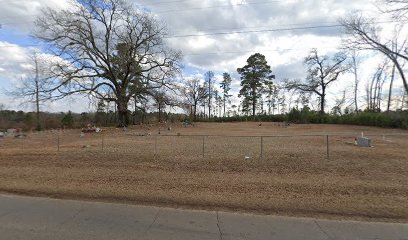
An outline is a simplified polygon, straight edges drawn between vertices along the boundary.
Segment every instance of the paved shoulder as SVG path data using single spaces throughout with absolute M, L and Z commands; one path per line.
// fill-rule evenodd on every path
M 398 240 L 408 240 L 408 224 L 354 222 L 350 221 L 334 221 L 303 218 L 296 218 L 215 212 L 184 210 L 116 204 L 75 201 L 0 195 L 0 239 L 39 239 L 43 240 L 52 239 L 88 239 L 154 239 L 158 240 L 163 239 L 220 239 L 224 240 L 251 239 L 277 239 L 281 240 L 304 239 L 322 240 L 329 239 L 341 239 L 348 240 L 352 239 L 371 240 L 377 239 Z

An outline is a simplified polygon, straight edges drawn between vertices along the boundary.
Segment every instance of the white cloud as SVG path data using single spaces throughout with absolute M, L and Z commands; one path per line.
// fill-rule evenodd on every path
M 76 0 L 13 0 L 11 1 L 1 1 L 1 15 L 0 20 L 3 26 L 9 29 L 13 29 L 23 33 L 30 33 L 30 32 L 34 25 L 34 20 L 41 15 L 41 8 L 48 7 L 56 9 L 64 9 L 69 7 Z
M 28 55 L 27 54 L 28 50 L 17 45 L 6 42 L 0 41 L 0 68 L 5 69 L 5 71 L 0 71 L 0 79 L 4 79 L 3 81 L 7 80 L 10 81 L 16 81 L 22 78 L 27 72 Z

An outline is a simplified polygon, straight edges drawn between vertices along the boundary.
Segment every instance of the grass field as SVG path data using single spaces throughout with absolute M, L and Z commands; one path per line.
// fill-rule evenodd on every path
M 34 195 L 43 195 L 62 198 L 85 199 L 143 204 L 225 210 L 301 216 L 408 222 L 408 131 L 355 126 L 327 125 L 292 125 L 285 128 L 276 123 L 262 123 L 250 123 L 199 123 L 192 127 L 183 128 L 181 124 L 174 124 L 169 132 L 166 126 L 160 126 L 160 137 L 158 126 L 140 126 L 131 128 L 126 133 L 119 129 L 106 129 L 103 134 L 89 134 L 80 139 L 80 130 L 29 134 L 26 138 L 5 138 L 0 140 L 0 191 L 4 192 Z M 353 145 L 355 136 L 359 136 L 363 132 L 373 140 L 373 148 L 360 148 Z M 327 155 L 327 135 L 329 135 L 329 159 Z

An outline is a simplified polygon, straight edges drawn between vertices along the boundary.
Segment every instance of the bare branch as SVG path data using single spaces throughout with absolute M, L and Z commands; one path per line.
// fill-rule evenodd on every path
M 120 118 L 120 125 L 125 126 L 127 122 L 128 103 L 131 98 L 138 94 L 146 94 L 151 90 L 166 86 L 170 86 L 169 82 L 179 73 L 181 54 L 166 47 L 162 38 L 167 34 L 165 29 L 151 16 L 137 9 L 121 0 L 83 0 L 67 9 L 59 11 L 51 9 L 45 9 L 42 15 L 36 22 L 38 27 L 35 36 L 50 45 L 50 52 L 61 58 L 61 61 L 56 61 L 52 70 L 54 79 L 53 98 L 58 99 L 77 93 L 91 94 L 97 98 L 116 102 Z

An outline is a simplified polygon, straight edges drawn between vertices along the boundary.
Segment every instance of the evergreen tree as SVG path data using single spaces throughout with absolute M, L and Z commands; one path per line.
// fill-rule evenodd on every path
M 209 71 L 205 73 L 206 83 L 206 85 L 208 89 L 207 93 L 208 101 L 208 117 L 210 120 L 211 116 L 211 111 L 212 101 L 212 97 L 214 93 L 214 73 L 211 71 Z
M 243 105 L 248 110 L 252 109 L 252 116 L 255 118 L 257 104 L 258 100 L 262 95 L 263 90 L 265 85 L 275 78 L 270 67 L 267 63 L 265 56 L 259 53 L 257 53 L 247 58 L 247 64 L 242 68 L 238 68 L 237 71 L 241 76 L 241 89 L 238 97 L 243 97 Z
M 228 94 L 231 88 L 231 85 L 232 81 L 231 77 L 229 73 L 224 73 L 223 76 L 223 80 L 220 84 L 220 86 L 223 91 L 223 115 L 225 118 L 226 107 L 226 103 L 228 100 L 232 95 L 230 95 Z
M 72 128 L 74 124 L 74 119 L 71 111 L 69 111 L 63 118 L 61 121 L 63 126 L 65 127 L 69 127 Z

